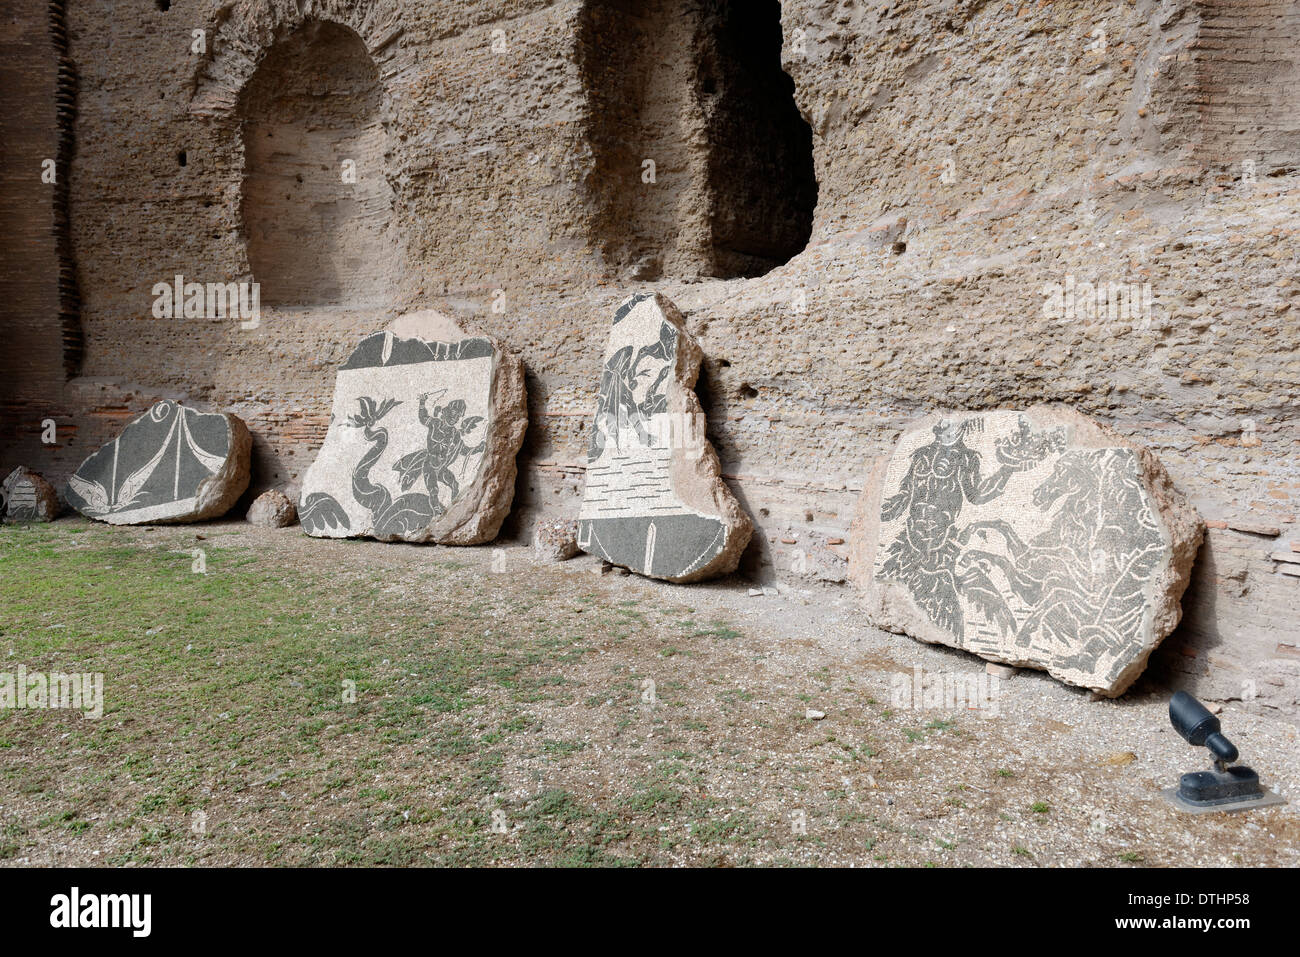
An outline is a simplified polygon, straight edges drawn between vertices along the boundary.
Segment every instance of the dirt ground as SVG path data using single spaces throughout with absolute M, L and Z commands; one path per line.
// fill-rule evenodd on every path
M 1119 701 L 1100 700 L 1030 671 L 996 683 L 978 708 L 898 700 L 896 681 L 984 674 L 983 661 L 865 626 L 847 590 L 828 588 L 753 595 L 744 581 L 675 587 L 618 573 L 585 556 L 559 565 L 537 564 L 524 546 L 457 549 L 307 539 L 298 528 L 265 531 L 237 521 L 185 527 L 115 528 L 70 518 L 45 526 L 0 528 L 0 671 L 103 673 L 103 718 L 50 709 L 0 710 L 0 863 L 11 865 L 628 865 L 1037 866 L 1298 865 L 1300 821 L 1294 804 L 1236 814 L 1184 815 L 1158 793 L 1207 761 L 1169 728 L 1166 692 L 1139 687 Z M 1300 796 L 1300 754 L 1294 724 L 1228 707 L 1222 715 L 1226 731 L 1270 788 Z

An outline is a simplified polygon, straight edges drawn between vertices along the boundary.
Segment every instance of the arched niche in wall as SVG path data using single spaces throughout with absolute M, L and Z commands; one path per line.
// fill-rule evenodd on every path
M 577 52 L 589 103 L 587 128 L 594 158 L 587 191 L 594 208 L 595 237 L 611 269 L 636 278 L 708 276 L 724 278 L 762 275 L 803 251 L 810 237 L 818 190 L 813 159 L 811 129 L 796 107 L 794 81 L 783 71 L 780 0 L 586 0 L 580 19 Z
M 283 307 L 316 306 L 383 307 L 395 286 L 397 265 L 393 191 L 384 173 L 387 136 L 381 119 L 382 89 L 379 72 L 361 37 L 349 27 L 328 21 L 308 21 L 272 45 L 239 94 L 236 110 L 244 145 L 241 217 L 250 266 L 264 304 Z

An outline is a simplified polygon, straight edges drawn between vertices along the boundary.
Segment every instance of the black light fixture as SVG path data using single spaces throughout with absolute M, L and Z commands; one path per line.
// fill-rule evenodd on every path
M 1210 770 L 1182 774 L 1178 788 L 1165 789 L 1164 794 L 1178 809 L 1195 813 L 1241 810 L 1285 803 L 1281 795 L 1263 789 L 1256 772 L 1249 767 L 1234 764 L 1239 756 L 1238 748 L 1222 734 L 1220 720 L 1195 698 L 1180 690 L 1170 699 L 1169 710 L 1170 720 L 1175 730 L 1192 746 L 1205 746 L 1213 755 L 1214 765 Z

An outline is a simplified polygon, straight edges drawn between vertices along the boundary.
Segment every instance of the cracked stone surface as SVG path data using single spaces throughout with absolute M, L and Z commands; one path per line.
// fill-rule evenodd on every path
M 371 537 L 386 541 L 428 542 L 470 546 L 493 540 L 511 507 L 516 475 L 515 459 L 528 422 L 522 362 L 496 342 L 430 309 L 403 317 L 388 329 L 365 337 L 338 371 L 329 430 L 324 443 L 305 476 L 298 510 L 304 532 L 316 537 Z
M 936 413 L 905 430 L 893 452 L 877 464 L 863 493 L 851 543 L 852 574 L 871 622 L 880 628 L 970 651 L 992 662 L 1043 669 L 1060 680 L 1111 696 L 1119 695 L 1141 674 L 1152 651 L 1178 625 L 1181 599 L 1205 530 L 1201 518 L 1174 486 L 1155 455 L 1063 407 L 1041 406 L 1022 411 Z

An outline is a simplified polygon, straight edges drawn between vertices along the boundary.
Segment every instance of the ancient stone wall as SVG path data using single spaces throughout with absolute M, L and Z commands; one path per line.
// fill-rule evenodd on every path
M 537 514 L 576 514 L 604 338 L 614 306 L 632 292 L 662 291 L 680 307 L 707 357 L 698 387 L 724 471 L 757 527 L 743 573 L 792 585 L 844 580 L 844 537 L 869 461 L 889 449 L 903 425 L 937 408 L 991 409 L 1060 401 L 1153 448 L 1211 526 L 1177 630 L 1153 660 L 1152 673 L 1212 696 L 1295 710 L 1300 689 L 1300 581 L 1271 557 L 1298 540 L 1300 359 L 1297 309 L 1300 115 L 1296 78 L 1300 9 L 1286 0 L 1006 3 L 966 0 L 728 2 L 724 0 L 479 0 L 179 0 L 114 4 L 69 0 L 70 52 L 80 75 L 70 214 L 86 352 L 78 374 L 60 391 L 58 321 L 20 310 L 48 382 L 22 386 L 20 431 L 48 404 L 74 443 L 23 447 L 21 461 L 62 479 L 114 426 L 163 395 L 240 414 L 255 434 L 253 491 L 298 480 L 325 434 L 334 369 L 360 338 L 405 309 L 428 306 L 474 320 L 525 358 L 531 420 L 510 534 L 522 536 Z M 152 317 L 152 287 L 179 274 L 199 282 L 264 281 L 261 322 Z M 21 460 L 6 447 L 2 470 Z

